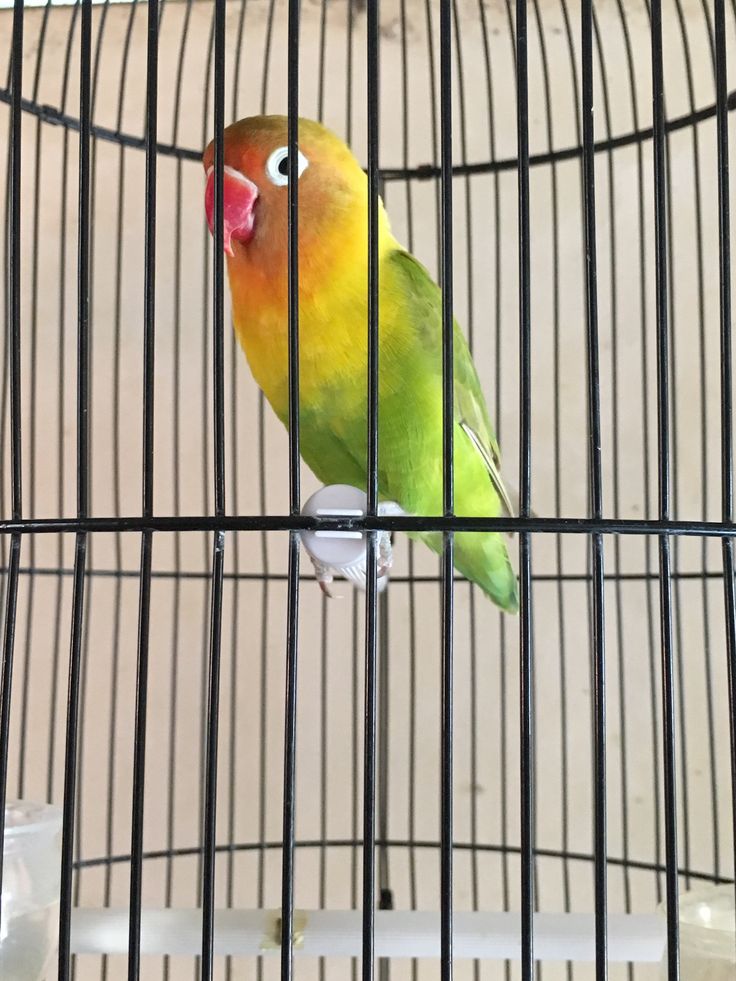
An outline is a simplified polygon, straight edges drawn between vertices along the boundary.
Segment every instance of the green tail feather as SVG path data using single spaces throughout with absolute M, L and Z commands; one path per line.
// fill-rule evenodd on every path
M 456 570 L 479 587 L 500 607 L 508 613 L 517 613 L 519 605 L 518 588 L 518 581 L 510 562 L 504 540 L 500 534 L 492 533 L 457 532 L 455 536 L 454 563 Z M 427 544 L 432 550 L 441 555 L 443 548 L 443 536 L 437 533 L 428 533 L 414 536 Z

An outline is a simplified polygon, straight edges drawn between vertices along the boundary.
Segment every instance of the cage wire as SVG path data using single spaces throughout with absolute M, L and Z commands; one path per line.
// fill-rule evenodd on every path
M 173 978 L 635 978 L 678 977 L 678 890 L 734 881 L 734 625 L 729 110 L 728 58 L 734 58 L 736 6 L 721 0 L 381 0 L 202 0 L 27 6 L 0 11 L 6 77 L 0 95 L 6 162 L 0 431 L 3 633 L 0 794 L 63 805 L 59 953 L 49 978 Z M 289 112 L 292 150 L 297 113 L 324 121 L 348 142 L 368 170 L 372 223 L 380 190 L 397 236 L 443 284 L 444 363 L 451 364 L 453 311 L 466 332 L 504 455 L 504 471 L 520 490 L 518 519 L 452 518 L 452 378 L 444 372 L 445 517 L 377 518 L 377 277 L 370 279 L 368 517 L 355 527 L 395 531 L 392 582 L 379 598 L 371 560 L 365 594 L 341 585 L 342 602 L 322 596 L 299 552 L 300 507 L 318 483 L 300 463 L 296 424 L 288 436 L 258 393 L 230 328 L 221 228 L 212 247 L 204 220 L 201 151 L 214 135 L 220 194 L 223 126 L 248 114 Z M 511 530 L 522 601 L 519 620 L 505 615 L 403 531 L 439 528 L 451 556 L 453 529 Z M 298 418 L 297 181 L 290 181 L 290 417 Z M 667 960 L 659 967 L 665 927 L 648 918 L 667 899 Z M 512 915 L 478 922 L 472 911 Z

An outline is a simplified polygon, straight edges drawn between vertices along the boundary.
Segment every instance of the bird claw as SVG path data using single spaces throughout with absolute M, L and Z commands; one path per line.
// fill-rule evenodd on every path
M 335 598 L 329 587 L 334 582 L 334 577 L 330 568 L 312 558 L 311 560 L 315 570 L 316 579 L 323 594 L 329 598 Z
M 356 586 L 365 592 L 366 586 L 366 570 L 364 561 L 361 567 L 333 567 L 316 559 L 310 553 L 310 558 L 315 571 L 315 577 L 323 594 L 331 599 L 336 597 L 329 587 L 333 583 L 336 572 L 352 582 Z M 376 548 L 376 567 L 378 590 L 383 590 L 387 585 L 389 573 L 393 565 L 393 553 L 390 533 L 383 531 L 377 535 Z
M 386 532 L 382 532 L 378 537 L 378 550 L 377 577 L 380 581 L 383 577 L 387 577 L 393 565 L 393 553 L 390 535 Z

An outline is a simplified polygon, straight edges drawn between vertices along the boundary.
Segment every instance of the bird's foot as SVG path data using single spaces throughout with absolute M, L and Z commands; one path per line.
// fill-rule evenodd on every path
M 330 598 L 334 598 L 334 594 L 329 587 L 334 582 L 334 578 L 332 570 L 329 566 L 323 564 L 312 558 L 311 560 L 315 570 L 315 577 L 323 594 Z
M 389 573 L 393 564 L 393 554 L 390 534 L 384 531 L 378 535 L 377 548 L 377 578 L 382 588 L 387 582 Z
M 353 566 L 333 567 L 322 562 L 309 555 L 315 570 L 315 577 L 323 593 L 330 598 L 336 598 L 330 587 L 335 579 L 335 572 L 342 575 L 362 590 L 366 590 L 366 577 L 365 560 L 362 567 Z M 393 553 L 390 534 L 384 531 L 378 534 L 376 546 L 376 560 L 377 582 L 379 591 L 384 589 L 388 582 L 388 576 L 393 564 Z

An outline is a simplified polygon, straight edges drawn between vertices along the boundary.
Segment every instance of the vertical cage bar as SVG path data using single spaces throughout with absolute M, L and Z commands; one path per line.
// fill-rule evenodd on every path
M 77 509 L 79 518 L 89 515 L 89 330 L 91 284 L 90 279 L 90 194 L 91 172 L 90 162 L 91 104 L 91 43 L 92 17 L 91 0 L 82 0 L 81 36 L 80 41 L 80 142 L 78 215 L 79 219 L 78 258 L 78 314 L 77 363 L 78 377 L 77 403 Z
M 589 440 L 589 481 L 592 518 L 600 519 L 603 515 L 598 312 L 594 128 L 593 29 L 593 0 L 583 0 L 581 11 L 582 57 L 583 176 L 584 192 L 583 196 L 586 284 Z M 606 736 L 606 676 L 605 653 L 604 564 L 602 534 L 596 533 L 591 536 L 591 558 L 593 570 L 592 599 L 592 669 L 593 685 L 594 803 L 593 826 L 594 848 L 596 978 L 600 981 L 607 979 L 607 871 Z
M 29 515 L 36 515 L 36 465 L 38 420 L 40 416 L 38 409 L 38 379 L 39 373 L 36 369 L 39 345 L 39 254 L 41 177 L 42 171 L 42 137 L 46 128 L 41 119 L 36 118 L 33 175 L 31 295 L 29 360 L 31 367 L 29 402 L 31 407 L 29 425 L 28 443 L 30 490 L 28 497 Z M 28 721 L 30 696 L 33 685 L 32 659 L 34 650 L 33 632 L 38 620 L 34 610 L 35 590 L 35 576 L 31 574 L 26 605 L 26 629 L 23 641 L 24 651 L 24 668 L 20 702 L 20 735 L 18 757 L 18 797 L 23 798 L 28 777 L 27 758 L 27 746 L 31 729 Z M 37 53 L 31 98 L 37 103 L 42 69 L 50 5 L 44 7 L 37 45 Z M 31 568 L 36 566 L 35 539 L 30 539 L 28 561 Z
M 208 471 L 206 463 L 209 459 L 211 437 L 210 424 L 210 411 L 211 401 L 210 390 L 212 377 L 210 325 L 214 291 L 209 287 L 215 278 L 214 265 L 218 244 L 215 236 L 211 271 L 209 250 L 203 250 L 203 294 L 202 321 L 204 328 L 201 334 L 201 436 L 203 465 L 201 469 L 201 497 L 204 512 L 208 513 L 210 509 L 212 475 Z M 204 859 L 207 729 L 207 700 L 209 659 L 203 655 L 200 676 L 200 722 L 198 763 L 200 778 L 198 801 L 202 848 L 197 858 L 197 884 L 196 903 L 205 911 L 202 895 L 204 884 Z M 210 130 L 210 113 L 214 100 L 214 87 L 211 92 L 214 52 L 215 18 L 213 6 L 210 20 L 207 46 L 202 123 L 203 128 L 202 145 L 206 143 Z M 208 650 L 210 642 L 210 615 L 212 607 L 211 589 L 209 594 L 202 592 L 202 650 Z M 206 534 L 201 538 L 203 566 L 210 560 L 210 540 Z M 215 196 L 214 207 L 217 208 L 217 177 L 215 174 Z M 217 132 L 214 131 L 215 153 L 217 146 Z M 203 921 L 203 942 L 206 928 Z
M 21 219 L 21 114 L 24 18 L 24 0 L 15 0 L 13 13 L 11 82 L 12 90 L 10 133 L 10 206 L 9 225 L 6 231 L 6 260 L 10 290 L 6 331 L 10 362 L 10 394 L 12 513 L 14 520 L 22 517 L 22 483 L 21 352 L 20 261 Z M 2 659 L 0 671 L 0 893 L 2 889 L 3 862 L 9 745 L 10 715 L 21 539 L 18 534 L 12 537 L 8 567 Z
M 223 206 L 225 101 L 225 68 L 226 52 L 225 47 L 226 13 L 225 0 L 216 0 L 214 11 L 214 111 L 213 115 L 215 132 L 215 221 L 216 234 L 213 264 L 213 383 L 214 489 L 215 515 L 221 518 L 225 513 L 225 438 L 224 385 L 224 273 Z
M 288 124 L 288 345 L 290 514 L 294 515 L 300 512 L 299 367 L 299 288 L 298 265 L 298 137 L 299 115 L 299 53 L 301 0 L 289 0 L 288 11 L 287 94 Z M 285 720 L 283 791 L 281 950 L 281 981 L 291 981 L 293 974 L 293 940 L 296 774 L 297 674 L 299 591 L 299 536 L 291 531 L 289 549 L 285 698 Z
M 669 520 L 671 491 L 670 459 L 669 336 L 667 286 L 666 141 L 664 109 L 664 77 L 662 23 L 662 0 L 651 0 L 651 31 L 654 143 L 655 280 L 656 284 L 657 356 L 658 478 L 659 520 Z M 670 981 L 679 979 L 678 870 L 676 770 L 672 601 L 670 540 L 666 535 L 661 535 L 659 541 L 661 657 L 662 664 L 665 831 L 668 968 Z
M 179 666 L 178 655 L 182 631 L 182 534 L 176 533 L 173 539 L 173 556 L 174 584 L 170 617 L 171 628 L 170 637 L 171 664 L 169 677 L 170 690 L 172 694 L 169 715 L 166 777 L 167 787 L 165 847 L 171 855 L 166 859 L 164 903 L 167 908 L 171 906 L 174 888 L 174 851 L 177 790 L 177 733 L 179 716 Z M 181 454 L 182 354 L 182 275 L 183 271 L 182 224 L 183 198 L 182 161 L 178 160 L 176 165 L 175 186 L 175 219 L 172 287 L 173 341 L 172 357 L 171 398 L 172 419 L 170 452 L 174 514 L 181 514 L 181 479 L 182 465 Z M 180 118 L 183 114 L 182 93 L 184 67 L 191 20 L 192 0 L 187 0 L 179 46 L 174 93 L 175 112 L 172 122 L 172 143 L 177 144 L 179 137 Z M 171 981 L 171 959 L 165 957 L 162 967 L 162 981 Z M 128 23 L 125 54 L 132 21 L 132 16 Z M 127 71 L 127 57 L 124 57 L 124 67 Z
M 267 712 L 269 688 L 269 635 L 270 561 L 267 533 L 260 532 L 260 555 L 264 576 L 260 599 L 261 628 L 260 633 L 260 670 L 261 702 L 259 722 L 259 749 L 258 772 L 259 797 L 258 802 L 258 840 L 263 843 L 266 839 L 268 751 L 268 723 Z M 266 440 L 265 421 L 265 398 L 262 392 L 258 394 L 258 447 L 259 469 L 258 495 L 260 512 L 265 514 L 267 493 L 265 469 Z M 269 5 L 263 55 L 263 68 L 260 87 L 259 113 L 266 114 L 271 44 L 274 10 L 274 0 L 270 0 Z M 265 850 L 262 846 L 258 851 L 257 881 L 257 903 L 262 907 L 264 903 L 265 887 Z M 263 981 L 264 973 L 263 960 L 259 959 L 256 971 L 256 981 Z
M 4 843 L 5 825 L 5 809 L 7 797 L 7 783 L 9 747 L 10 712 L 14 655 L 20 558 L 21 550 L 21 534 L 12 535 L 7 574 L 2 662 L 0 666 L 0 843 Z M 4 847 L 0 847 L 0 895 L 2 890 Z M 2 910 L 0 906 L 0 928 L 2 924 Z
M 212 981 L 214 970 L 214 928 L 216 816 L 218 725 L 220 682 L 225 533 L 218 530 L 214 534 L 210 620 L 208 691 L 207 696 L 204 819 L 202 879 L 203 926 L 202 941 L 202 981 Z
M 144 283 L 144 358 L 143 473 L 142 501 L 143 515 L 149 518 L 153 513 L 154 453 L 155 341 L 155 307 L 157 131 L 158 33 L 158 0 L 148 0 L 147 45 L 145 212 Z M 136 981 L 140 971 L 140 944 L 143 856 L 145 769 L 152 559 L 152 532 L 143 532 L 141 544 L 140 583 L 138 625 L 138 655 L 135 718 L 131 837 L 131 859 L 128 981 Z
M 287 82 L 288 126 L 288 334 L 289 443 L 290 512 L 297 515 L 300 510 L 300 470 L 299 461 L 300 451 L 299 428 L 299 292 L 298 259 L 298 147 L 299 101 L 299 52 L 301 0 L 289 0 L 288 17 L 288 78 Z
M 374 915 L 376 898 L 375 869 L 376 823 L 376 756 L 377 734 L 377 627 L 378 605 L 376 558 L 376 532 L 369 532 L 367 536 L 365 653 L 364 738 L 363 838 L 362 977 L 364 981 L 372 981 L 375 967 L 374 946 Z
M 731 322 L 731 262 L 727 68 L 725 0 L 714 0 L 715 14 L 715 51 L 718 194 L 720 334 L 721 395 L 721 419 L 722 519 L 725 524 L 733 524 L 733 376 Z M 722 544 L 724 572 L 724 590 L 729 696 L 729 708 L 733 839 L 736 844 L 736 588 L 734 564 L 733 538 L 724 538 Z
M 683 584 L 678 574 L 682 540 L 676 537 L 673 542 L 673 560 L 675 625 L 674 642 L 677 659 L 678 729 L 679 769 L 681 812 L 680 822 L 681 861 L 685 868 L 684 888 L 690 888 L 691 853 L 697 848 L 696 840 L 703 832 L 690 833 L 698 826 L 694 814 L 693 753 L 691 731 L 686 712 L 687 698 L 685 679 L 685 644 L 686 618 L 683 601 Z M 690 126 L 692 157 L 692 197 L 694 209 L 694 236 L 692 251 L 696 297 L 697 361 L 688 346 L 685 358 L 694 360 L 698 368 L 699 406 L 702 434 L 700 441 L 701 518 L 707 518 L 707 480 L 710 444 L 707 407 L 704 244 L 701 170 L 700 127 Z M 701 579 L 701 597 L 703 644 L 703 672 L 705 687 L 705 732 L 703 741 L 708 748 L 707 767 L 710 779 L 708 808 L 711 814 L 711 836 L 713 844 L 713 873 L 719 875 L 719 822 L 717 789 L 711 752 L 713 721 L 711 686 L 710 624 L 707 584 L 704 575 Z M 676 320 L 677 309 L 675 276 L 670 281 L 671 310 L 670 315 L 671 353 L 670 358 L 672 438 L 673 506 L 676 510 L 683 497 L 683 473 L 680 431 L 683 406 L 688 415 L 692 409 L 679 397 L 678 332 Z M 696 113 L 697 55 L 691 43 L 694 22 L 680 0 L 675 0 L 674 9 L 681 45 L 688 112 Z M 675 188 L 677 167 L 672 165 L 668 156 L 667 189 L 670 263 L 675 253 L 679 188 Z M 707 5 L 702 3 L 703 24 L 709 36 L 712 63 L 714 55 Z M 700 542 L 702 569 L 707 570 L 707 541 L 703 537 Z M 669 130 L 667 136 L 668 155 L 673 140 Z M 681 348 L 679 365 L 684 361 Z
M 21 386 L 21 297 L 20 293 L 21 217 L 22 91 L 24 27 L 24 0 L 15 0 L 12 30 L 12 61 L 11 76 L 12 84 L 10 168 L 10 214 L 8 252 L 10 299 L 9 311 L 10 323 L 10 389 L 12 512 L 14 519 L 22 516 L 22 441 Z
M 111 420 L 110 439 L 113 462 L 112 469 L 113 513 L 118 517 L 121 513 L 120 444 L 122 423 L 120 346 L 122 325 L 122 299 L 123 281 L 122 266 L 124 217 L 126 213 L 125 182 L 125 148 L 120 145 L 117 156 L 117 181 L 118 193 L 115 226 L 115 275 L 113 297 L 113 338 L 111 374 L 111 396 L 113 408 Z M 116 789 L 118 785 L 117 754 L 119 735 L 118 731 L 120 690 L 123 581 L 119 574 L 115 580 L 114 607 L 111 628 L 111 661 L 109 683 L 110 709 L 108 727 L 108 751 L 107 758 L 105 854 L 113 854 L 113 848 L 115 821 L 118 813 Z M 132 33 L 135 16 L 135 7 L 130 5 L 122 48 L 120 92 L 117 102 L 116 118 L 118 131 L 122 126 Z M 114 871 L 109 865 L 105 872 L 102 905 L 110 906 Z M 115 569 L 118 574 L 122 571 L 122 536 L 118 531 L 114 540 Z M 101 967 L 102 981 L 107 981 L 108 960 L 104 958 Z
M 330 715 L 328 702 L 330 687 L 330 675 L 328 667 L 329 648 L 328 633 L 329 629 L 328 596 L 323 593 L 321 599 L 320 622 L 320 659 L 319 690 L 320 694 L 319 721 L 319 837 L 318 908 L 322 909 L 326 908 L 327 894 L 328 788 L 328 769 L 329 765 L 328 750 L 328 740 L 330 728 Z M 319 963 L 319 981 L 325 981 L 326 959 L 320 956 Z
M 498 633 L 498 682 L 500 694 L 500 707 L 497 732 L 498 736 L 500 775 L 500 842 L 502 850 L 500 877 L 500 891 L 504 910 L 509 908 L 508 801 L 508 765 L 507 690 L 507 623 L 506 618 L 500 617 Z M 495 397 L 494 416 L 496 421 L 498 441 L 502 440 L 501 426 L 502 422 L 501 413 L 503 382 L 502 365 L 502 302 L 504 291 L 501 255 L 501 190 L 499 173 L 497 169 L 493 174 L 492 199 L 493 227 L 493 290 L 495 299 L 493 315 L 494 325 L 494 389 Z M 483 2 L 479 0 L 478 6 L 483 27 L 483 48 L 485 67 L 489 130 L 489 159 L 493 165 L 497 160 L 497 118 L 494 109 L 494 86 L 489 29 Z M 509 24 L 511 28 L 511 6 L 507 0 L 506 7 Z M 510 965 L 504 971 L 506 979 L 510 978 Z
M 440 165 L 442 322 L 442 383 L 443 515 L 452 517 L 454 509 L 454 354 L 453 350 L 452 129 L 452 0 L 440 0 Z M 454 537 L 452 532 L 445 532 L 443 538 L 442 587 L 441 784 L 441 870 L 440 893 L 441 933 L 441 981 L 451 981 L 453 970 L 453 676 Z
M 390 715 L 389 626 L 390 620 L 389 593 L 387 588 L 378 596 L 377 653 L 377 767 L 376 790 L 376 819 L 377 837 L 380 844 L 377 849 L 377 899 L 376 908 L 383 910 L 393 910 L 394 898 L 391 885 L 389 850 L 390 752 Z M 390 959 L 384 958 L 378 961 L 379 981 L 390 981 Z M 386 201 L 386 184 L 380 179 L 378 185 L 379 195 Z M 373 344 L 378 351 L 377 336 Z M 368 570 L 368 575 L 373 575 L 372 570 Z M 380 61 L 377 66 L 380 71 Z
M 291 981 L 293 973 L 294 861 L 295 857 L 296 757 L 297 690 L 299 593 L 299 554 L 300 540 L 298 533 L 290 532 L 289 551 L 286 660 L 284 774 L 282 888 L 281 981 Z
M 642 471 L 644 476 L 642 505 L 644 514 L 651 515 L 651 492 L 648 468 L 652 453 L 649 414 L 647 410 L 650 370 L 650 359 L 648 345 L 650 316 L 647 292 L 647 282 L 649 265 L 647 243 L 647 210 L 646 203 L 644 150 L 641 142 L 636 142 L 637 236 L 639 295 L 638 299 L 640 331 L 641 362 L 639 376 L 639 385 L 642 410 L 642 438 L 641 455 Z M 656 774 L 659 757 L 659 724 L 656 700 L 657 669 L 654 621 L 654 599 L 652 585 L 652 539 L 647 536 L 644 543 L 644 572 L 647 579 L 645 589 L 647 637 L 649 705 L 651 743 L 653 808 L 652 827 L 655 863 L 662 866 L 662 793 Z M 636 89 L 635 50 L 634 38 L 628 27 L 622 0 L 616 0 L 623 29 L 630 92 L 631 114 L 634 129 L 640 129 L 640 117 Z M 628 859 L 627 819 L 623 808 L 624 855 Z M 655 886 L 657 903 L 662 901 L 661 874 L 657 872 Z M 627 787 L 625 764 L 622 760 L 621 775 L 623 785 Z M 623 680 L 625 671 L 624 658 L 619 658 L 620 675 Z M 626 693 L 623 685 L 620 697 Z M 625 710 L 622 703 L 620 713 Z
M 394 898 L 391 883 L 391 870 L 389 841 L 391 781 L 390 753 L 391 747 L 391 675 L 389 667 L 390 635 L 390 609 L 389 592 L 386 588 L 379 597 L 378 666 L 377 732 L 378 736 L 377 817 L 378 855 L 377 859 L 378 879 L 378 908 L 382 910 L 394 910 Z M 389 977 L 389 959 L 384 959 L 379 962 L 379 974 L 382 980 Z
M 238 706 L 240 699 L 240 653 L 239 634 L 241 622 L 240 538 L 236 533 L 232 538 L 232 572 L 230 630 L 229 725 L 227 757 L 228 761 L 227 784 L 227 843 L 235 843 L 240 785 L 238 778 L 241 762 L 238 750 Z M 229 441 L 231 456 L 230 482 L 231 506 L 236 514 L 239 510 L 239 421 L 240 414 L 238 375 L 240 365 L 238 340 L 235 331 L 230 330 L 230 403 L 229 410 L 230 426 Z M 231 92 L 231 119 L 239 119 L 240 74 L 247 5 L 243 0 L 239 14 Z M 236 872 L 236 851 L 230 848 L 226 864 L 225 905 L 232 909 L 235 904 Z M 229 955 L 225 961 L 225 981 L 232 981 L 237 965 Z M 261 706 L 266 701 L 261 694 Z M 266 572 L 262 567 L 261 572 L 265 578 Z M 246 671 L 252 662 L 248 661 Z
M 202 886 L 202 981 L 211 981 L 214 973 L 214 927 L 217 779 L 221 656 L 225 534 L 218 528 L 213 540 L 207 705 L 205 731 Z M 215 171 L 215 232 L 213 267 L 213 334 L 212 338 L 213 366 L 212 383 L 214 458 L 214 497 L 216 518 L 222 518 L 225 513 L 224 335 L 224 264 L 223 209 L 225 81 L 225 0 L 216 0 L 214 11 L 214 87 Z
M 406 706 L 408 767 L 407 773 L 408 896 L 410 909 L 417 909 L 417 864 L 415 842 L 416 834 L 417 792 L 416 769 L 417 724 L 416 719 L 417 697 L 417 623 L 414 542 L 408 541 L 408 702 Z M 409 165 L 409 100 L 410 63 L 407 40 L 408 31 L 407 0 L 400 0 L 401 36 L 401 109 L 402 115 L 401 138 L 402 145 L 401 154 L 402 168 L 407 169 Z M 407 230 L 407 247 L 410 252 L 414 252 L 414 207 L 411 181 L 404 181 Z M 416 960 L 411 965 L 412 979 L 416 979 L 417 971 Z M 430 97 L 431 116 L 433 123 L 435 117 Z
M 350 885 L 351 909 L 358 909 L 358 856 L 359 828 L 359 736 L 360 711 L 359 707 L 360 647 L 359 640 L 358 591 L 353 589 L 351 619 L 352 670 L 351 701 L 351 737 L 350 746 L 351 768 L 351 790 L 350 823 L 353 845 L 350 850 Z M 357 981 L 359 968 L 354 958 L 351 965 L 351 981 Z
M 367 515 L 376 516 L 378 501 L 378 463 L 379 279 L 379 43 L 380 0 L 372 0 L 367 9 L 367 132 L 368 164 L 368 280 L 367 445 Z M 378 606 L 376 532 L 369 532 L 367 536 L 365 654 L 363 825 L 362 968 L 362 981 L 372 981 L 375 969 L 374 946 L 374 914 L 376 903 L 376 872 L 375 863 L 376 829 L 377 681 L 377 634 Z
M 66 422 L 66 386 L 65 371 L 67 340 L 67 315 L 64 290 L 60 285 L 66 283 L 67 261 L 67 224 L 68 208 L 66 191 L 68 180 L 69 158 L 69 131 L 65 130 L 63 137 L 60 173 L 60 186 L 65 190 L 61 197 L 59 219 L 60 248 L 58 278 L 58 295 L 59 349 L 57 362 L 59 383 L 57 397 L 57 427 L 56 431 L 57 451 L 56 459 L 57 471 L 57 509 L 59 514 L 65 513 L 65 472 L 64 437 Z M 57 691 L 61 650 L 63 584 L 59 576 L 55 600 L 54 647 L 52 671 L 53 691 L 50 703 L 48 754 L 47 792 L 50 800 L 56 785 L 53 763 L 55 756 L 56 741 Z M 62 74 L 61 108 L 65 109 L 67 100 L 72 39 L 75 35 L 79 6 L 75 5 L 72 12 Z M 57 563 L 60 568 L 63 564 L 64 536 L 60 533 L 57 539 Z
M 89 358 L 90 266 L 90 148 L 91 44 L 92 12 L 91 0 L 82 0 L 80 51 L 80 139 L 78 219 L 79 223 L 77 277 L 78 299 L 77 348 L 77 514 L 81 519 L 89 515 Z M 71 971 L 70 936 L 73 899 L 72 886 L 78 756 L 79 713 L 87 540 L 87 534 L 81 531 L 76 537 L 65 751 L 59 942 L 59 981 L 68 981 Z
M 529 142 L 529 122 L 527 0 L 516 0 L 517 121 L 519 273 L 520 381 L 520 517 L 527 518 L 530 514 L 531 476 L 531 312 Z M 533 931 L 534 885 L 533 678 L 533 652 L 531 590 L 531 541 L 529 532 L 521 531 L 519 584 L 520 606 L 520 823 L 521 853 L 521 959 L 522 981 L 531 981 L 534 975 Z
M 724 523 L 733 523 L 733 417 L 732 384 L 731 297 L 730 189 L 729 175 L 727 60 L 725 11 L 725 0 L 714 0 L 715 10 L 715 50 L 718 193 L 720 333 L 721 377 L 722 516 Z
M 80 692 L 81 680 L 81 657 L 84 611 L 84 596 L 87 552 L 87 535 L 79 532 L 76 536 L 72 606 L 72 618 L 65 746 L 63 812 L 61 859 L 61 872 L 58 981 L 68 981 L 71 977 L 71 962 L 70 935 L 73 900 L 72 889 L 74 834 Z
M 379 296 L 379 162 L 379 18 L 380 0 L 374 0 L 367 8 L 367 138 L 368 158 L 367 162 L 368 186 L 368 410 L 367 421 L 368 459 L 367 500 L 368 514 L 375 517 L 378 500 L 378 364 Z
M 143 864 L 143 848 L 146 732 L 148 685 L 149 639 L 152 556 L 152 532 L 144 532 L 141 543 L 140 582 L 137 643 L 138 647 L 134 741 L 134 761 L 132 799 L 130 896 L 128 977 L 130 981 L 136 981 L 140 971 L 140 940 Z M 149 0 L 149 6 L 154 7 L 154 0 Z
M 477 638 L 476 591 L 471 585 L 468 600 L 469 660 L 469 708 L 468 731 L 470 743 L 469 775 L 471 787 L 478 787 L 478 779 L 477 670 Z M 467 262 L 465 273 L 465 293 L 467 305 L 467 341 L 471 356 L 476 355 L 475 338 L 475 296 L 473 286 L 475 270 L 475 256 L 473 232 L 473 181 L 467 172 L 463 179 L 464 199 L 464 244 Z M 466 84 L 470 74 L 466 71 L 465 52 L 463 42 L 463 25 L 457 3 L 451 3 L 454 49 L 457 68 L 457 90 L 460 155 L 461 164 L 464 168 L 468 163 L 468 116 Z M 469 830 L 470 834 L 471 856 L 469 875 L 471 909 L 479 910 L 478 794 L 472 793 L 470 799 Z M 453 671 L 454 662 L 452 656 L 447 659 L 446 689 L 448 694 L 445 706 L 449 716 L 446 724 L 450 739 L 454 739 L 453 710 L 454 706 Z M 448 608 L 443 610 L 444 621 L 452 634 L 454 623 L 454 582 L 450 583 L 446 580 L 443 584 L 443 591 L 448 584 L 453 593 L 450 597 L 445 590 L 443 597 L 445 602 L 450 600 Z M 454 827 L 452 780 L 453 758 L 452 743 L 449 758 L 449 802 L 451 823 Z M 480 25 L 484 48 L 487 44 L 485 18 L 479 3 Z M 443 559 L 449 576 L 454 578 L 452 555 Z M 472 969 L 474 981 L 480 981 L 480 961 L 474 960 Z M 452 868 L 450 874 L 450 899 L 454 898 Z M 452 970 L 452 930 L 450 925 L 450 970 Z M 452 164 L 452 119 L 450 119 L 450 155 Z M 486 84 L 490 86 L 490 78 L 486 75 Z M 450 285 L 455 288 L 451 272 Z M 452 845 L 454 836 L 451 832 L 449 839 Z M 454 544 L 453 536 L 449 535 L 450 544 Z M 451 312 L 455 296 L 451 296 Z M 454 370 L 450 375 L 454 386 Z M 451 243 L 449 256 L 453 258 Z M 451 922 L 453 909 L 451 904 L 450 917 Z M 449 73 L 452 79 L 452 62 Z M 454 490 L 452 480 L 449 487 Z

